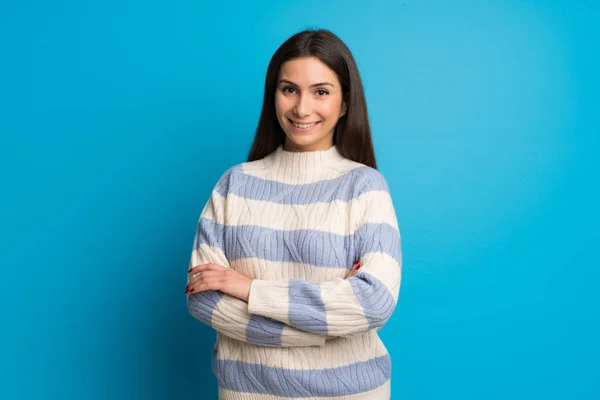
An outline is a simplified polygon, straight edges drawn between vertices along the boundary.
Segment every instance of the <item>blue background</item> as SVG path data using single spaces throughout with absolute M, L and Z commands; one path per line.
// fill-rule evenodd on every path
M 0 9 L 0 143 L 2 254 L 0 399 L 133 399 L 216 398 L 216 384 L 209 367 L 215 333 L 187 313 L 184 294 L 187 266 L 197 219 L 218 177 L 229 167 L 245 161 L 260 111 L 265 72 L 271 55 L 286 38 L 307 27 L 328 28 L 341 37 L 354 53 L 364 82 L 379 165 L 390 185 L 403 239 L 403 281 L 397 310 L 381 335 L 393 359 L 392 399 L 600 399 L 600 258 L 598 254 L 600 145 L 599 6 L 591 1 L 372 1 L 231 2 L 75 0 L 4 2 Z

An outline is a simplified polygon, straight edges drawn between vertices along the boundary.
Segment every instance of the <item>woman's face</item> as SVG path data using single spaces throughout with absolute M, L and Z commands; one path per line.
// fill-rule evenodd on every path
M 278 120 L 286 136 L 285 150 L 292 151 L 308 151 L 325 150 L 333 146 L 333 133 L 338 120 L 347 112 L 342 100 L 342 90 L 337 75 L 316 57 L 304 57 L 287 61 L 281 66 L 275 94 L 275 107 Z

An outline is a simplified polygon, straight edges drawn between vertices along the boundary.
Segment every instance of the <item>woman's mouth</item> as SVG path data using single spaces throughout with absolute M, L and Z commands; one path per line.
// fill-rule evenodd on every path
M 288 119 L 296 130 L 301 131 L 306 131 L 310 130 L 320 123 L 321 121 L 314 122 L 308 123 L 298 123 L 292 120 Z

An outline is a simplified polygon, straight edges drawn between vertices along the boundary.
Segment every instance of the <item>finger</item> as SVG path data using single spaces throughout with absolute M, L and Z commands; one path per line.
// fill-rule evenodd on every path
M 204 271 L 190 279 L 189 283 L 188 281 L 188 286 L 192 285 L 197 282 L 200 282 L 205 279 L 215 277 L 224 277 L 225 273 L 224 271 Z
M 217 278 L 212 278 L 208 280 L 202 280 L 193 284 L 194 285 L 188 285 L 187 290 L 186 288 L 186 293 L 193 293 L 206 290 L 221 290 L 223 286 L 224 281 Z
M 191 280 L 186 287 L 188 289 L 200 284 L 204 283 L 221 282 L 227 281 L 227 276 L 219 271 L 205 271 L 202 274 L 195 277 Z M 210 272 L 210 275 L 205 275 Z
M 189 273 L 191 274 L 196 273 L 203 271 L 210 270 L 212 269 L 212 263 L 206 263 L 208 264 L 203 264 L 197 265 L 189 269 L 188 272 Z
M 351 270 L 350 271 L 347 276 L 347 278 L 349 278 L 354 276 L 359 273 L 358 269 L 360 268 L 355 268 Z
M 218 270 L 222 268 L 226 268 L 213 263 L 206 263 L 208 264 L 203 264 L 197 265 L 193 267 L 188 270 L 188 273 L 196 273 L 204 271 L 213 270 Z

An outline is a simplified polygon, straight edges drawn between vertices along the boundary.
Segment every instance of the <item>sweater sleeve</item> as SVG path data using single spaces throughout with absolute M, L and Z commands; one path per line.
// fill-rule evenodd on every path
M 217 290 L 209 290 L 187 295 L 187 306 L 191 315 L 225 335 L 231 338 L 261 346 L 276 347 L 321 346 L 325 344 L 326 336 L 301 330 L 267 317 L 248 314 L 248 304 L 244 301 Z M 221 178 L 215 187 L 199 218 L 190 260 L 189 267 L 209 263 L 214 263 L 231 268 L 230 264 L 225 255 L 225 242 L 226 225 L 224 219 L 224 211 L 226 204 L 226 194 L 229 183 L 229 170 Z M 188 283 L 191 278 L 188 273 Z
M 348 279 L 338 278 L 332 281 L 320 282 L 310 282 L 299 279 L 290 279 L 273 281 L 263 280 L 253 280 L 249 297 L 248 308 L 251 314 L 263 316 L 287 323 L 297 328 L 311 332 L 336 336 L 348 336 L 374 329 L 378 330 L 387 322 L 396 306 L 400 287 L 402 258 L 400 234 L 395 212 L 387 183 L 381 174 L 375 173 L 377 182 L 371 184 L 357 197 L 363 217 L 354 234 L 357 254 L 361 261 L 361 268 L 356 275 Z

